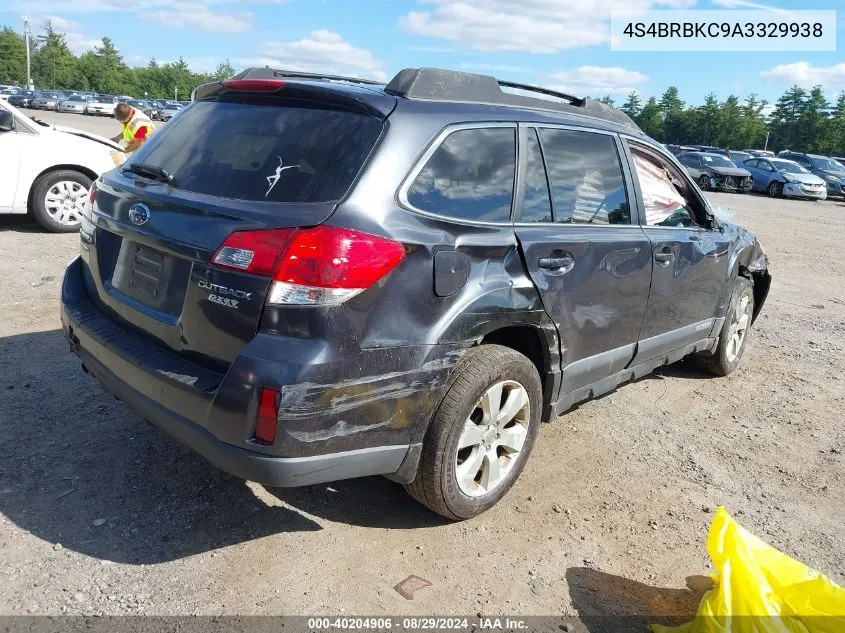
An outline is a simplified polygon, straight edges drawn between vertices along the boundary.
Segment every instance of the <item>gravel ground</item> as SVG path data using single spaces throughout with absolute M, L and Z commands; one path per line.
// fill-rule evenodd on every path
M 5 298 L 0 331 L 0 614 L 464 614 L 487 613 L 592 615 L 649 614 L 657 621 L 690 616 L 712 571 L 705 550 L 706 532 L 716 506 L 722 503 L 745 527 L 790 554 L 845 584 L 843 451 L 845 447 L 845 266 L 841 239 L 845 232 L 845 203 L 811 203 L 715 193 L 717 204 L 734 208 L 737 221 L 757 232 L 769 252 L 774 281 L 770 297 L 751 335 L 741 368 L 729 378 L 711 379 L 680 363 L 582 406 L 542 428 L 531 459 L 516 486 L 497 507 L 475 520 L 450 525 L 411 501 L 397 485 L 379 477 L 292 490 L 269 489 L 225 475 L 137 419 L 82 372 L 59 332 L 58 296 L 63 268 L 79 249 L 76 235 L 48 235 L 22 220 L 0 219 L 0 276 Z M 392 588 L 412 573 L 433 583 L 407 601 Z

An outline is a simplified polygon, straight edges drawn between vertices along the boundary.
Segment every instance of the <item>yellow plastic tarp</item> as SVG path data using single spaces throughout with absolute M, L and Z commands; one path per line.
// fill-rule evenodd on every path
M 827 577 L 771 547 L 736 523 L 723 507 L 719 507 L 709 531 L 707 549 L 716 570 L 712 577 L 715 586 L 703 596 L 694 621 L 678 627 L 651 625 L 653 633 L 845 633 L 845 590 L 834 583 Z

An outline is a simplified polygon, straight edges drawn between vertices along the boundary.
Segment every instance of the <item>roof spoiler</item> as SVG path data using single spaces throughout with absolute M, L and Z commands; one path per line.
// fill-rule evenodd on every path
M 297 100 L 311 100 L 384 118 L 388 116 L 395 107 L 396 99 L 385 94 L 381 89 L 384 84 L 376 81 L 343 76 L 266 68 L 251 68 L 243 71 L 229 79 L 202 84 L 194 89 L 191 95 L 192 101 L 214 98 L 240 90 L 232 85 L 240 81 L 247 85 L 253 82 L 259 85 L 247 86 L 240 89 L 246 94 L 251 93 L 265 97 L 275 96 Z M 379 90 L 359 90 L 355 91 L 339 89 L 337 83 L 378 86 Z M 273 85 L 272 90 L 260 85 L 265 82 Z

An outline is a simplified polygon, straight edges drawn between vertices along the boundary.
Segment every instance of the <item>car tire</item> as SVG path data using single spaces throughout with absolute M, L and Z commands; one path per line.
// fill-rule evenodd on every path
M 468 351 L 451 376 L 444 398 L 435 413 L 424 439 L 419 466 L 414 480 L 404 487 L 412 497 L 436 513 L 453 520 L 463 520 L 479 515 L 497 503 L 507 492 L 519 476 L 527 460 L 539 430 L 542 402 L 542 389 L 538 371 L 529 359 L 515 350 L 497 345 L 481 345 Z M 497 425 L 489 418 L 497 411 L 502 415 Z M 515 410 L 513 417 L 505 419 Z
M 699 354 L 693 357 L 699 368 L 717 376 L 726 376 L 734 371 L 738 366 L 744 352 L 753 317 L 754 305 L 753 283 L 741 275 L 735 280 L 725 320 L 719 335 L 719 341 L 714 354 L 710 355 Z
M 783 192 L 783 184 L 777 181 L 773 181 L 768 184 L 767 191 L 768 195 L 772 197 L 780 197 Z
M 34 220 L 45 229 L 52 232 L 74 232 L 79 230 L 81 219 L 72 220 L 81 217 L 81 213 L 78 209 L 78 200 L 79 195 L 86 196 L 92 182 L 88 176 L 80 172 L 72 170 L 59 170 L 49 172 L 39 177 L 33 185 L 31 211 Z M 71 214 L 66 214 L 61 210 L 57 211 L 51 211 L 51 207 L 48 203 L 48 195 L 53 198 L 62 198 L 63 194 L 72 195 L 77 201 L 76 207 Z M 68 218 L 68 222 L 63 222 L 60 218 Z
M 699 186 L 702 191 L 707 191 L 710 187 L 710 178 L 704 174 L 699 177 L 698 182 Z

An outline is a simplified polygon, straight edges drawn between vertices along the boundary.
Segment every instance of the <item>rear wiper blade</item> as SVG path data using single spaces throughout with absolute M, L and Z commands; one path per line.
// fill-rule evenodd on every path
M 148 178 L 161 181 L 174 186 L 176 182 L 175 176 L 163 168 L 155 165 L 140 163 L 131 163 L 120 170 L 123 172 L 129 171 L 135 174 Z

